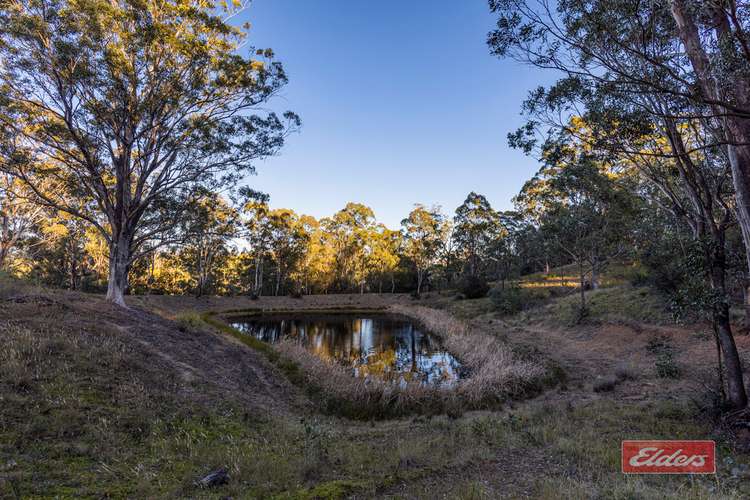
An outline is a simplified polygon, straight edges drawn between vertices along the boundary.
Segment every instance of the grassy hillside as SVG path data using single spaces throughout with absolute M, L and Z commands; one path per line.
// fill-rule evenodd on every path
M 506 341 L 519 356 L 550 356 L 568 373 L 563 383 L 526 402 L 509 402 L 500 410 L 362 422 L 325 415 L 264 356 L 232 338 L 197 323 L 174 322 L 167 318 L 191 310 L 289 306 L 295 299 L 228 299 L 134 298 L 132 311 L 117 310 L 95 296 L 31 288 L 4 279 L 0 288 L 0 325 L 0 496 L 11 498 L 135 497 L 334 498 L 356 497 L 451 498 L 533 497 L 538 498 L 739 498 L 750 493 L 736 464 L 750 463 L 750 457 L 715 430 L 713 419 L 696 402 L 705 397 L 688 367 L 708 373 L 712 343 L 689 330 L 641 326 L 639 333 L 627 325 L 548 329 L 549 320 L 528 314 L 527 324 L 494 318 L 489 312 L 470 323 L 472 328 Z M 718 437 L 721 460 L 719 479 L 674 477 L 623 477 L 619 472 L 619 441 L 624 438 L 701 438 Z M 683 374 L 678 378 L 658 378 L 649 339 L 669 335 Z M 349 308 L 386 302 L 412 303 L 407 297 L 341 296 L 303 299 L 296 304 L 336 304 Z M 217 469 L 227 473 L 220 484 L 202 485 L 200 480 Z M 483 300 L 459 302 L 468 307 L 483 307 Z M 633 361 L 630 366 L 619 366 L 623 358 Z M 556 302 L 543 307 L 564 307 Z

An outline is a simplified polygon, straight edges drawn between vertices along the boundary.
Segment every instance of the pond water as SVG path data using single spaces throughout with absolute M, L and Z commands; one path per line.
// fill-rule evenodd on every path
M 406 319 L 386 315 L 336 314 L 308 314 L 291 316 L 285 315 L 236 317 L 230 319 L 230 324 L 242 332 L 272 344 L 283 338 L 295 340 L 316 356 L 338 362 L 352 369 L 353 375 L 361 377 L 375 376 L 394 382 L 418 381 L 424 384 L 439 385 L 451 385 L 460 377 L 460 363 L 444 349 L 437 337 L 422 330 Z

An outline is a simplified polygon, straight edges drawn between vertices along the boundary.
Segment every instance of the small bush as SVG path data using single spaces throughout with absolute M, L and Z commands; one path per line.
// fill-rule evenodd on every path
M 651 354 L 657 355 L 663 352 L 668 351 L 672 349 L 671 341 L 670 337 L 665 335 L 661 335 L 652 338 L 648 341 L 646 346 L 646 350 Z
M 623 277 L 630 283 L 634 286 L 644 286 L 652 283 L 653 281 L 652 277 L 646 269 L 640 266 L 635 267 L 628 267 L 623 273 Z
M 193 312 L 189 312 L 178 315 L 175 319 L 179 329 L 182 332 L 186 332 L 200 330 L 203 324 L 203 320 L 199 314 Z
M 670 337 L 666 336 L 657 336 L 648 341 L 646 348 L 648 352 L 656 356 L 656 360 L 655 364 L 657 376 L 661 378 L 679 378 L 680 374 L 680 370 L 674 359 L 674 349 L 672 345 Z
M 524 301 L 522 296 L 522 292 L 520 288 L 516 286 L 507 286 L 503 288 L 496 287 L 491 290 L 489 294 L 491 300 L 497 311 L 503 314 L 513 314 L 522 310 Z
M 478 299 L 486 296 L 490 288 L 490 287 L 486 280 L 480 276 L 468 275 L 461 280 L 459 286 L 460 292 L 468 299 Z
M 657 375 L 661 378 L 679 378 L 680 374 L 680 370 L 673 358 L 673 354 L 670 352 L 665 352 L 658 355 L 656 362 L 656 369 Z
M 590 308 L 587 306 L 581 306 L 580 302 L 577 301 L 563 306 L 560 312 L 560 319 L 567 325 L 571 327 L 581 325 L 590 321 L 592 316 Z
M 608 392 L 612 391 L 621 383 L 628 380 L 634 380 L 636 377 L 635 370 L 631 365 L 625 364 L 619 364 L 615 369 L 614 374 L 603 377 L 598 377 L 596 381 L 594 382 L 593 387 L 594 392 Z

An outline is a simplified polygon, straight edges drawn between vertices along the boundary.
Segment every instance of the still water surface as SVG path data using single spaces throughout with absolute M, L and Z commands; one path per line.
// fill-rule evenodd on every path
M 444 349 L 437 337 L 421 330 L 406 319 L 382 315 L 322 314 L 296 315 L 250 316 L 231 319 L 231 325 L 244 333 L 270 343 L 276 342 L 283 338 L 297 341 L 313 354 L 327 360 L 333 360 L 351 368 L 354 375 L 360 377 L 375 376 L 394 382 L 419 381 L 425 384 L 450 385 L 459 379 L 460 365 L 456 359 Z

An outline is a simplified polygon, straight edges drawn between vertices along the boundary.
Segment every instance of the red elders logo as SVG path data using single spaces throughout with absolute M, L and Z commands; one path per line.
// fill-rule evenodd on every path
M 628 474 L 716 474 L 715 441 L 706 440 L 676 441 L 678 440 L 656 441 L 627 440 L 622 442 L 622 472 Z

